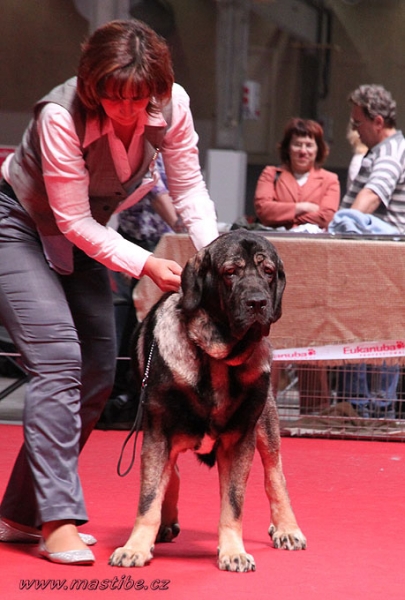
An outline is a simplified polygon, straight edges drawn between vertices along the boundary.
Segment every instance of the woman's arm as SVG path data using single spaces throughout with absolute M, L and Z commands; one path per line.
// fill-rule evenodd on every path
M 340 185 L 337 175 L 331 172 L 323 170 L 325 177 L 323 185 L 320 187 L 318 192 L 313 194 L 311 198 L 318 206 L 317 210 L 305 212 L 297 216 L 296 220 L 296 224 L 310 223 L 318 225 L 322 229 L 326 229 L 339 207 L 340 199 Z
M 209 196 L 201 171 L 197 146 L 198 140 L 189 106 L 189 99 L 182 87 L 175 84 L 173 88 L 172 107 L 172 123 L 164 139 L 162 146 L 162 152 L 167 178 L 169 192 L 174 204 L 176 211 L 180 216 L 195 246 L 198 250 L 218 236 L 215 207 Z
M 276 174 L 281 172 L 274 166 L 268 166 L 262 172 L 258 180 L 255 192 L 254 201 L 254 206 L 256 214 L 261 223 L 267 226 L 276 227 L 282 226 L 291 227 L 295 219 L 296 209 L 295 203 L 291 197 L 291 201 L 281 201 L 277 189 L 282 183 L 280 179 L 282 175 L 276 180 Z

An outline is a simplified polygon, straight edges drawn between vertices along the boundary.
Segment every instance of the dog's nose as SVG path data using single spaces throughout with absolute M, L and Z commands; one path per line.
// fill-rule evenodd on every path
M 247 309 L 251 312 L 255 314 L 258 314 L 262 312 L 266 308 L 267 304 L 267 299 L 262 295 L 254 295 L 256 296 L 252 296 L 247 299 L 246 304 Z

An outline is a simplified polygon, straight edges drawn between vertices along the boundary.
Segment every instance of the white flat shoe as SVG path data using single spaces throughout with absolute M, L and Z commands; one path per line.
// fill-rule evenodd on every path
M 0 542 L 11 543 L 39 543 L 42 535 L 38 529 L 38 533 L 24 531 L 13 526 L 0 518 Z M 89 546 L 95 545 L 97 543 L 97 539 L 90 534 L 83 533 L 79 533 L 79 536 L 84 543 Z
M 79 536 L 84 543 L 88 546 L 92 546 L 96 544 L 97 542 L 97 540 L 93 535 L 79 532 Z
M 24 531 L 14 527 L 2 519 L 0 517 L 0 542 L 15 543 L 38 543 L 41 537 L 40 533 L 32 533 Z
M 62 552 L 49 552 L 46 547 L 44 540 L 42 538 L 39 543 L 39 555 L 43 558 L 55 563 L 70 565 L 93 565 L 95 561 L 95 557 L 93 553 L 90 549 L 71 550 Z

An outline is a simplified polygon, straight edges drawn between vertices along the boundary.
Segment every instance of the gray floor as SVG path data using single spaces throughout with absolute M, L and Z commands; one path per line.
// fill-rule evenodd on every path
M 20 424 L 22 420 L 22 415 L 26 385 L 24 384 L 0 401 L 0 423 L 13 423 Z M 15 380 L 3 377 L 0 377 L 0 392 Z

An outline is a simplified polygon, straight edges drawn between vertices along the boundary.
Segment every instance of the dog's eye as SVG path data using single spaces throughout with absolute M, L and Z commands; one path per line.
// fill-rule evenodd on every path
M 269 278 L 273 278 L 275 275 L 275 270 L 273 268 L 269 267 L 265 267 L 264 269 L 265 275 Z

